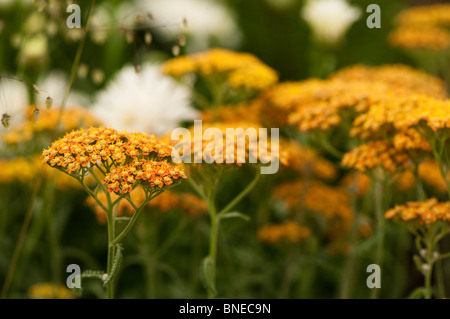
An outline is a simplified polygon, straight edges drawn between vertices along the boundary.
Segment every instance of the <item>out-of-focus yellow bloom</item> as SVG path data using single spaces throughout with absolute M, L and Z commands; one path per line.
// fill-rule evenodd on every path
M 441 50 L 447 49 L 450 44 L 450 34 L 447 29 L 450 25 L 450 4 L 433 4 L 435 5 L 420 6 L 408 8 L 400 12 L 396 18 L 398 28 L 391 33 L 389 39 L 392 45 L 409 49 L 418 48 L 422 49 Z
M 447 186 L 436 161 L 430 158 L 426 158 L 419 166 L 419 175 L 422 180 L 427 184 L 431 186 L 439 192 L 442 193 L 447 193 Z M 446 177 L 450 179 L 450 176 Z
M 338 71 L 330 77 L 333 79 L 339 79 L 345 81 L 356 81 L 373 82 L 375 83 L 380 82 L 384 83 L 390 87 L 400 88 L 407 93 L 411 93 L 424 94 L 436 98 L 444 99 L 448 97 L 445 82 L 440 79 L 406 65 L 396 64 L 373 67 L 362 65 L 358 65 L 347 67 Z
M 207 51 L 185 56 L 173 58 L 165 63 L 162 70 L 164 74 L 178 77 L 190 73 L 195 73 L 204 76 L 217 76 L 221 74 L 225 75 L 230 86 L 236 88 L 241 87 L 250 89 L 261 90 L 271 86 L 278 81 L 277 73 L 254 56 L 247 53 L 241 53 L 230 51 L 223 49 L 214 48 Z
M 443 221 L 450 222 L 450 202 L 438 203 L 436 199 L 433 198 L 423 202 L 409 202 L 405 205 L 398 205 L 394 208 L 387 211 L 385 217 L 389 219 L 394 218 L 397 220 L 405 222 L 416 222 L 420 225 L 433 223 L 437 221 Z
M 416 181 L 414 175 L 411 171 L 404 171 L 398 178 L 395 182 L 395 186 L 399 191 L 406 192 L 412 190 L 415 186 Z
M 448 49 L 450 45 L 450 33 L 445 29 L 439 27 L 429 26 L 414 27 L 408 26 L 403 26 L 394 30 L 389 36 L 389 43 L 394 47 L 398 47 L 406 49 L 427 49 L 435 51 L 442 51 Z
M 282 149 L 286 151 L 289 155 L 289 162 L 288 167 L 304 176 L 312 175 L 321 179 L 329 181 L 335 179 L 337 175 L 337 169 L 333 163 L 318 155 L 313 149 L 304 147 L 296 141 L 280 139 Z
M 353 172 L 346 175 L 342 178 L 340 183 L 341 185 L 349 190 L 349 192 L 356 192 L 356 195 L 359 197 L 366 195 L 370 187 L 371 183 L 371 179 L 365 174 L 360 173 L 356 172 Z
M 274 189 L 274 197 L 283 200 L 289 207 L 298 208 L 303 208 L 310 211 L 316 212 L 324 216 L 327 221 L 331 222 L 328 231 L 329 237 L 335 239 L 341 238 L 347 234 L 351 227 L 354 217 L 351 207 L 350 195 L 346 190 L 338 188 L 331 187 L 319 182 L 313 181 L 307 183 L 305 182 L 296 181 L 283 184 Z
M 37 180 L 35 179 L 42 174 L 43 178 L 49 179 L 55 177 L 55 186 L 57 189 L 64 190 L 68 188 L 79 188 L 80 186 L 76 181 L 61 172 L 53 170 L 49 167 L 42 168 L 42 165 L 39 156 L 35 156 L 31 158 L 19 157 L 8 159 L 0 159 L 0 167 L 2 168 L 2 172 L 0 175 L 0 184 L 9 184 L 16 181 L 22 183 L 30 185 Z
M 243 120 L 241 119 L 246 119 L 246 121 L 253 123 L 261 123 L 261 115 L 260 104 L 253 101 L 252 102 L 234 105 L 228 105 L 220 106 L 216 108 L 207 109 L 202 112 L 202 120 L 204 123 L 219 122 L 238 122 Z
M 280 242 L 298 243 L 307 239 L 311 236 L 311 232 L 309 228 L 302 226 L 297 223 L 293 221 L 289 221 L 279 224 L 268 224 L 259 229 L 257 234 L 258 240 L 272 244 Z
M 75 295 L 66 287 L 62 285 L 57 285 L 50 283 L 39 283 L 31 286 L 28 290 L 28 296 L 33 299 L 75 299 Z

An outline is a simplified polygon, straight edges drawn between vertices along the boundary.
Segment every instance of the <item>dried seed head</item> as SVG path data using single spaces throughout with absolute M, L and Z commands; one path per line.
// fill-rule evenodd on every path
M 179 46 L 184 47 L 186 44 L 186 38 L 185 36 L 181 36 L 178 38 L 178 42 Z
M 137 24 L 138 24 L 142 23 L 143 19 L 141 15 L 139 14 L 138 13 L 135 17 L 135 20 Z
M 36 86 L 38 85 L 33 84 L 32 87 L 33 91 L 38 94 L 40 94 L 40 89 Z
M 133 44 L 134 38 L 134 32 L 132 31 L 127 31 L 126 34 L 126 39 L 127 43 L 131 44 L 132 42 Z
M 140 73 L 141 69 L 141 65 L 140 64 L 136 64 L 138 65 L 135 65 L 135 72 L 136 74 Z
M 180 53 L 180 47 L 178 45 L 174 45 L 172 48 L 172 52 L 173 56 L 178 56 Z
M 153 14 L 149 12 L 147 12 L 147 17 L 151 20 L 155 19 L 154 18 Z
M 185 16 L 183 19 L 183 26 L 186 27 L 188 26 L 187 18 Z
M 46 105 L 47 109 L 50 109 L 53 103 L 53 100 L 49 95 L 46 99 Z
M 150 45 L 152 41 L 152 34 L 150 32 L 146 32 L 144 38 L 145 43 L 146 45 Z
M 10 120 L 11 116 L 6 113 L 5 112 L 2 116 L 1 122 L 2 124 L 5 128 L 9 128 L 10 124 Z
M 40 115 L 40 111 L 36 106 L 33 113 L 35 121 L 38 122 Z

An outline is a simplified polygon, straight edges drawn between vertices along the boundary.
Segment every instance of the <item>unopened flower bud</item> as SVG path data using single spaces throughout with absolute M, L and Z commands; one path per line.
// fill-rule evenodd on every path
M 40 115 L 40 111 L 36 106 L 33 113 L 35 121 L 38 122 Z
M 145 43 L 146 45 L 150 45 L 152 41 L 152 34 L 150 32 L 146 32 L 144 38 Z
M 9 128 L 10 124 L 10 120 L 11 116 L 6 113 L 5 112 L 2 116 L 1 122 L 2 124 L 5 128 Z
M 172 48 L 172 53 L 174 57 L 175 55 L 175 57 L 179 55 L 180 53 L 180 47 L 178 45 L 174 45 Z

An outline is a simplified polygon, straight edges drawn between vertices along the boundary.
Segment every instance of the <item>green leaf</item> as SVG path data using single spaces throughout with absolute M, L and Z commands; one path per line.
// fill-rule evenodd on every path
M 250 221 L 252 219 L 249 216 L 238 212 L 230 212 L 221 216 L 221 219 L 232 218 L 238 218 L 242 219 L 246 221 Z
M 212 260 L 208 257 L 207 257 L 203 259 L 201 266 L 201 278 L 203 283 L 209 294 L 215 296 L 217 293 L 214 280 L 213 277 L 214 277 L 213 272 L 213 265 Z
M 420 299 L 424 297 L 425 295 L 425 288 L 423 287 L 418 287 L 420 288 L 416 288 L 408 297 L 408 299 Z

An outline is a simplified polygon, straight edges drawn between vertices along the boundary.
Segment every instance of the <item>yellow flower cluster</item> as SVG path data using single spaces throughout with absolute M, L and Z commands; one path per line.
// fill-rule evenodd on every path
M 147 203 L 147 207 L 156 209 L 161 212 L 165 212 L 177 208 L 185 212 L 191 216 L 196 216 L 208 211 L 206 203 L 196 195 L 188 193 L 179 193 L 167 190 Z M 88 197 L 86 200 L 86 204 L 92 208 L 96 215 L 98 223 L 104 225 L 107 221 L 106 213 L 93 197 Z M 116 216 L 122 216 L 125 214 L 132 214 L 136 211 L 134 208 L 127 200 L 123 199 L 119 201 Z M 139 207 L 145 199 L 145 191 L 140 187 L 135 187 L 130 193 L 131 201 Z M 102 192 L 97 194 L 97 198 L 105 207 L 107 204 L 106 194 Z M 115 194 L 111 194 L 111 200 L 114 201 L 119 197 Z
M 280 242 L 298 243 L 307 239 L 311 236 L 311 232 L 309 228 L 302 226 L 297 223 L 293 221 L 288 221 L 281 224 L 268 224 L 259 229 L 257 234 L 258 240 L 272 244 Z
M 214 123 L 207 123 L 202 125 L 202 136 L 196 136 L 193 126 L 190 130 L 191 132 L 191 139 L 187 141 L 182 139 L 177 146 L 180 157 L 191 156 L 191 163 L 195 163 L 195 159 L 201 159 L 206 162 L 221 164 L 221 162 L 228 164 L 235 164 L 240 166 L 244 163 L 253 163 L 257 162 L 268 163 L 277 160 L 283 165 L 288 165 L 288 155 L 286 151 L 280 149 L 278 145 L 270 144 L 270 136 L 263 138 L 259 135 L 260 124 L 245 122 L 216 122 Z M 212 129 L 216 130 L 219 136 L 213 135 L 209 138 L 205 137 L 205 130 Z M 230 129 L 234 129 L 234 134 L 227 133 Z M 240 141 L 246 142 L 245 143 L 241 148 Z M 183 154 L 187 150 L 190 154 Z
M 325 219 L 332 222 L 328 232 L 330 237 L 335 238 L 340 238 L 346 234 L 350 230 L 354 217 L 351 205 L 350 194 L 344 189 L 330 187 L 322 183 L 314 181 L 308 182 L 295 181 L 283 184 L 277 187 L 274 191 L 274 197 L 282 200 L 290 207 L 303 207 L 310 211 L 316 212 L 323 215 Z
M 387 211 L 385 217 L 389 219 L 394 218 L 400 221 L 411 222 L 409 221 L 418 222 L 420 225 L 433 223 L 439 220 L 442 221 L 450 222 L 450 202 L 440 203 L 435 199 L 433 198 L 422 202 L 409 202 L 404 205 L 399 205 L 394 208 Z
M 75 299 L 74 294 L 66 287 L 62 285 L 57 285 L 50 283 L 39 283 L 31 286 L 28 290 L 28 296 L 32 299 Z
M 421 124 L 425 125 L 434 131 L 441 129 L 450 127 L 450 118 L 449 114 L 450 106 L 450 100 L 435 99 L 426 95 L 412 95 L 408 96 L 388 96 L 383 100 L 371 106 L 369 111 L 360 115 L 355 119 L 353 128 L 351 134 L 365 139 L 374 136 L 383 129 L 383 132 L 395 130 L 401 132 L 405 132 L 409 129 Z M 419 140 L 417 134 L 415 140 L 424 146 Z
M 406 93 L 411 93 L 424 94 L 433 97 L 442 99 L 447 98 L 447 94 L 446 83 L 440 79 L 406 65 L 397 64 L 372 67 L 362 65 L 358 65 L 347 67 L 338 71 L 331 76 L 331 79 L 338 79 L 344 81 L 360 81 L 377 83 L 381 82 L 392 88 L 398 88 Z
M 278 75 L 274 70 L 266 65 L 253 55 L 246 53 L 242 53 L 230 51 L 223 49 L 215 48 L 207 51 L 194 54 L 187 56 L 176 57 L 166 62 L 163 66 L 162 72 L 175 77 L 179 77 L 189 73 L 195 73 L 203 76 L 207 76 L 224 74 L 230 86 L 236 88 L 241 87 L 251 89 L 261 90 L 271 86 L 278 81 Z
M 245 118 L 247 122 L 256 123 L 261 123 L 260 104 L 253 102 L 239 104 L 235 105 L 225 105 L 214 108 L 207 109 L 202 112 L 201 118 L 204 123 L 219 122 L 238 122 Z
M 106 176 L 102 182 L 108 185 L 108 191 L 125 194 L 129 192 L 137 182 L 141 182 L 143 186 L 160 188 L 170 185 L 176 180 L 187 177 L 183 171 L 163 159 L 171 156 L 171 147 L 159 141 L 156 137 L 138 133 L 119 132 L 109 128 L 99 127 L 86 130 L 81 129 L 67 134 L 62 138 L 52 143 L 52 145 L 42 153 L 42 162 L 65 172 L 77 178 L 83 178 L 90 167 L 102 167 Z
M 446 30 L 440 27 L 430 26 L 415 27 L 411 26 L 401 26 L 394 30 L 389 36 L 389 43 L 394 47 L 398 47 L 408 49 L 427 49 L 435 51 L 439 51 L 446 50 L 450 45 L 450 33 Z
M 335 179 L 337 175 L 337 171 L 334 164 L 326 159 L 320 156 L 311 148 L 307 148 L 295 141 L 280 139 L 281 148 L 289 154 L 289 162 L 288 167 L 304 176 L 312 175 L 321 179 L 329 181 Z
M 435 50 L 442 50 L 447 48 L 450 44 L 450 34 L 447 29 L 450 25 L 450 4 L 434 4 L 436 5 L 421 6 L 409 8 L 400 12 L 396 19 L 398 27 L 390 36 L 390 41 L 392 45 L 407 48 L 421 48 Z
M 15 181 L 29 185 L 31 185 L 41 173 L 43 178 L 51 178 L 55 177 L 55 187 L 58 189 L 75 188 L 73 187 L 79 188 L 80 186 L 78 183 L 68 176 L 58 171 L 53 170 L 49 167 L 45 167 L 42 172 L 42 168 L 41 159 L 37 156 L 33 156 L 32 158 L 18 157 L 10 159 L 0 159 L 0 167 L 2 168 L 2 172 L 0 175 L 0 184 L 9 184 Z
M 26 112 L 25 121 L 13 127 L 2 135 L 2 139 L 9 144 L 13 144 L 30 141 L 38 134 L 45 132 L 53 132 L 57 126 L 60 113 L 60 108 L 53 108 L 49 110 L 41 108 L 38 122 L 35 119 L 34 114 L 35 107 L 29 107 L 24 111 Z M 82 127 L 88 127 L 99 124 L 96 120 L 86 109 L 80 108 L 72 108 L 64 111 L 61 116 L 61 131 L 64 132 L 70 131 Z
M 386 140 L 377 140 L 379 141 L 374 141 L 363 144 L 355 148 L 351 151 L 345 154 L 342 159 L 342 165 L 345 167 L 354 169 L 364 173 L 380 167 L 390 172 L 394 172 L 398 170 L 407 169 L 410 165 L 410 159 L 409 154 L 405 151 L 396 149 L 392 143 Z

